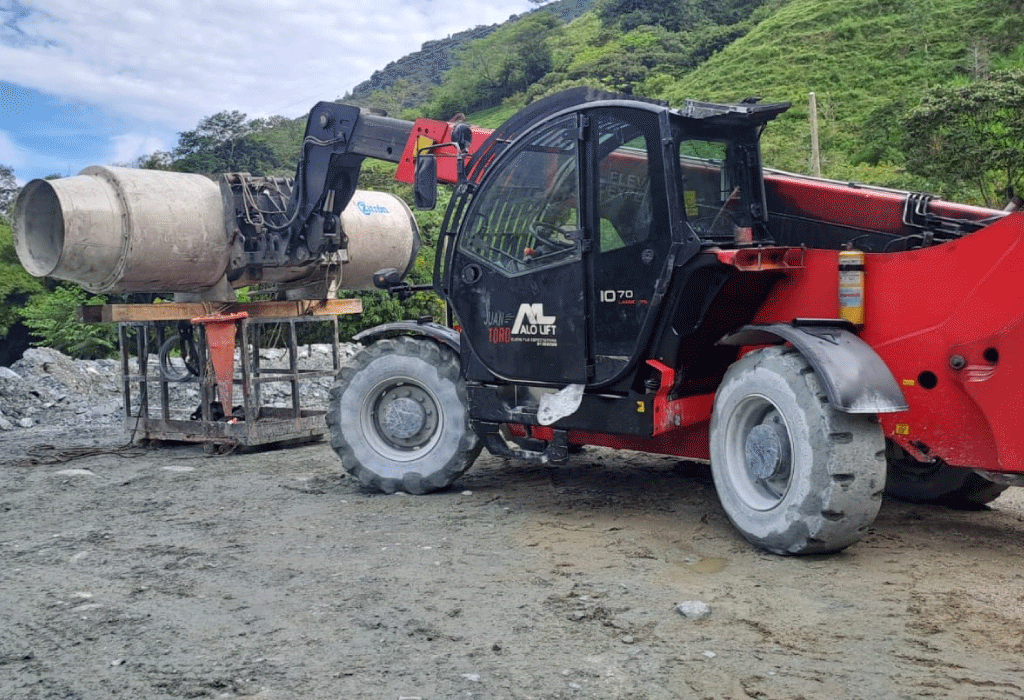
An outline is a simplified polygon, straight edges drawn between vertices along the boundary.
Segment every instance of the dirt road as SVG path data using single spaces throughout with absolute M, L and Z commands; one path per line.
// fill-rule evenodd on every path
M 110 449 L 125 440 L 117 428 L 105 437 L 51 430 L 16 431 L 0 437 L 0 699 L 41 699 L 246 697 L 275 699 L 662 698 L 1024 698 L 1024 492 L 1012 488 L 984 512 L 964 512 L 887 502 L 869 536 L 840 555 L 792 559 L 758 552 L 731 529 L 703 467 L 665 458 L 589 448 L 566 467 L 529 466 L 486 456 L 449 491 L 424 497 L 370 493 L 346 475 L 327 444 L 213 458 L 194 445 L 70 454 L 67 448 Z M 710 615 L 689 619 L 675 609 L 686 601 L 706 603 Z

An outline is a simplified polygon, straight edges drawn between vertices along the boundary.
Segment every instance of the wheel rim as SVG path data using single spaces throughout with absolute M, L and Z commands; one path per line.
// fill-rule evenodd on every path
M 362 405 L 360 418 L 363 425 L 363 432 L 373 449 L 384 457 L 396 461 L 411 461 L 419 458 L 436 444 L 440 437 L 443 414 L 438 399 L 428 387 L 410 378 L 389 378 L 369 391 Z
M 775 404 L 762 395 L 750 395 L 737 405 L 728 420 L 725 442 L 725 457 L 727 477 L 736 493 L 748 507 L 758 510 L 770 510 L 782 502 L 789 490 L 793 474 L 792 441 L 790 431 L 784 417 Z

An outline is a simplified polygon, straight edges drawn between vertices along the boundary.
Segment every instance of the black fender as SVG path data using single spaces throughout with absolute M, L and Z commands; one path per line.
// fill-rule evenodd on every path
M 772 345 L 787 342 L 793 345 L 815 370 L 823 385 L 831 405 L 838 410 L 849 413 L 889 413 L 906 411 L 909 407 L 895 378 L 880 356 L 866 343 L 851 331 L 853 327 L 834 319 L 800 319 L 792 323 L 760 324 L 747 325 L 719 340 L 718 344 L 736 346 Z
M 447 326 L 430 321 L 424 322 L 411 320 L 386 323 L 361 331 L 352 337 L 353 342 L 370 343 L 382 338 L 403 335 L 424 336 L 449 347 L 458 355 L 460 354 L 460 334 L 455 330 Z

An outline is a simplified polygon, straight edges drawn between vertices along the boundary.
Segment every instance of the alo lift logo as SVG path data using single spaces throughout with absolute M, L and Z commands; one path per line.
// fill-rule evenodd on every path
M 488 319 L 488 341 L 493 344 L 500 344 L 516 342 L 523 342 L 546 347 L 554 347 L 558 345 L 556 337 L 556 316 L 546 314 L 542 303 L 522 303 L 519 308 L 511 328 L 505 324 L 512 319 L 512 314 L 497 313 Z
M 528 304 L 521 304 L 511 331 L 513 335 L 527 335 L 554 336 L 556 332 L 556 317 L 545 315 L 542 303 Z

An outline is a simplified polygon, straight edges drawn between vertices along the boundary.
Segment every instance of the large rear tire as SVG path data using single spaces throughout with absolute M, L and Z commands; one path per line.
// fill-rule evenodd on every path
M 426 338 L 398 337 L 378 341 L 364 348 L 341 369 L 331 395 L 327 421 L 331 431 L 331 443 L 346 470 L 367 486 L 389 493 L 401 490 L 414 494 L 422 494 L 448 486 L 471 466 L 481 449 L 481 444 L 469 425 L 465 386 L 460 376 L 458 356 L 449 349 Z
M 808 362 L 793 347 L 773 347 L 748 353 L 728 369 L 716 395 L 710 427 L 710 452 L 712 473 L 721 504 L 734 525 L 752 543 L 771 552 L 787 555 L 836 552 L 861 539 L 878 514 L 885 483 L 885 445 L 882 430 L 874 416 L 841 412 L 830 405 L 818 379 Z
M 941 460 L 928 463 L 916 460 L 891 441 L 887 446 L 888 474 L 886 488 L 887 494 L 901 500 L 913 503 L 932 504 L 967 510 L 976 509 L 996 499 L 1009 486 L 992 482 L 969 470 L 951 467 Z

